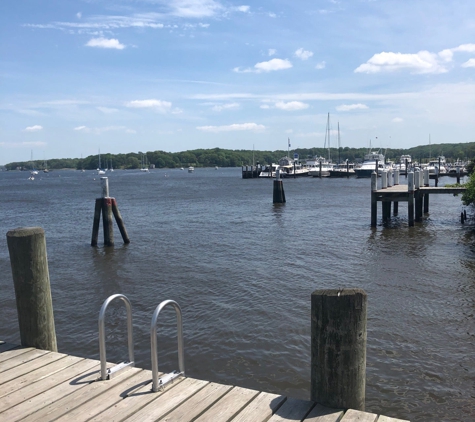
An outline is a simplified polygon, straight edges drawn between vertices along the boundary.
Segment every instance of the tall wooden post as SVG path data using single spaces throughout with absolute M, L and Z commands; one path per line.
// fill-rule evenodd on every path
M 365 404 L 366 349 L 367 329 L 367 295 L 363 289 L 343 289 L 341 290 L 315 290 L 311 296 L 311 390 L 310 399 L 328 407 L 335 408 L 354 409 L 364 411 Z
M 411 171 L 408 175 L 408 223 L 409 227 L 414 226 L 414 173 Z
M 371 227 L 376 227 L 377 225 L 377 193 L 376 195 L 377 187 L 377 175 L 374 171 L 371 175 Z
M 15 292 L 21 342 L 21 346 L 30 347 L 57 352 L 57 346 L 52 301 L 44 230 L 39 227 L 31 227 L 27 228 L 18 228 L 7 232 L 7 239 Z
M 284 203 L 286 202 L 285 195 L 283 187 L 283 183 L 281 179 L 280 178 L 280 170 L 276 170 L 276 180 L 274 180 L 273 185 L 273 203 Z
M 395 217 L 396 216 L 398 215 L 398 202 L 396 201 L 394 201 L 393 206 L 393 211 L 394 209 L 393 213 Z
M 424 212 L 425 214 L 429 213 L 429 194 L 427 193 L 425 194 L 424 195 Z
M 322 175 L 322 161 L 320 158 L 319 165 L 319 176 L 321 179 Z

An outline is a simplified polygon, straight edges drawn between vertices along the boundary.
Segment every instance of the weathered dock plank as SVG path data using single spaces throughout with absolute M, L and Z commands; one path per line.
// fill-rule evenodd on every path
M 321 405 L 317 404 L 311 411 L 307 417 L 305 418 L 305 422 L 339 422 L 345 412 L 342 410 L 331 409 Z
M 132 376 L 141 370 L 133 371 L 131 370 L 124 373 L 122 377 L 113 378 L 110 382 L 98 381 L 98 371 L 92 370 L 87 378 L 80 381 L 83 387 L 87 384 L 87 388 L 79 388 L 74 389 L 72 393 L 53 401 L 48 400 L 49 404 L 40 409 L 36 412 L 23 420 L 23 422 L 28 422 L 38 420 L 55 420 L 69 413 L 73 413 L 73 411 L 84 404 L 89 402 L 98 396 L 107 392 L 111 385 L 115 385 L 126 380 L 128 376 Z
M 124 420 L 136 413 L 150 403 L 158 398 L 167 391 L 180 383 L 185 379 L 183 378 L 176 378 L 173 382 L 168 384 L 161 390 L 157 392 L 152 392 L 151 387 L 151 382 L 138 389 L 130 392 L 128 392 L 126 399 L 120 401 L 94 417 L 90 421 L 102 421 L 106 420 L 110 422 L 115 422 Z M 151 371 L 143 371 L 148 374 L 149 381 L 153 380 Z M 188 384 L 187 389 L 193 383 L 191 379 L 188 379 L 186 384 Z M 203 385 L 207 382 L 200 382 L 195 380 Z
M 82 405 L 56 419 L 59 422 L 68 422 L 66 421 L 79 422 L 86 421 L 101 413 L 118 402 L 126 398 L 128 391 L 132 391 L 143 386 L 151 381 L 150 375 L 141 369 L 137 368 L 131 368 L 120 376 L 107 381 L 96 381 L 85 389 L 83 399 L 86 398 Z M 75 402 L 70 402 L 73 406 Z
M 341 422 L 375 422 L 379 416 L 376 414 L 349 409 L 345 414 L 341 420 Z
M 408 422 L 410 421 L 394 418 L 393 418 L 385 416 L 379 416 L 377 422 Z
M 158 399 L 151 402 L 136 413 L 122 420 L 138 422 L 154 421 L 165 415 L 177 407 L 198 392 L 210 383 L 205 381 L 189 379 L 185 379 L 175 387 L 167 391 Z
M 82 390 L 86 390 L 89 385 L 97 378 L 97 371 L 93 368 L 77 374 L 72 378 L 59 385 L 36 396 L 28 401 L 28 407 L 29 415 L 25 411 L 25 416 L 21 420 L 22 422 L 29 421 L 47 421 L 54 420 L 55 410 L 57 410 L 59 414 L 62 414 L 61 401 L 63 398 Z M 69 411 L 69 409 L 65 409 L 65 411 Z M 46 417 L 43 415 L 51 415 Z
M 269 422 L 299 422 L 303 420 L 314 406 L 316 404 L 313 402 L 292 398 L 288 398 L 277 411 L 269 420 Z
M 259 391 L 247 389 L 239 387 L 234 387 L 231 391 L 215 404 L 203 415 L 197 418 L 195 422 L 205 422 L 211 420 L 217 422 L 227 422 L 237 414 L 250 402 L 259 394 Z
M 40 356 L 35 359 L 32 359 L 14 366 L 5 371 L 0 371 L 2 375 L 2 379 L 0 382 L 0 398 L 7 393 L 3 393 L 7 388 L 7 382 L 11 386 L 17 386 L 17 389 L 22 387 L 23 384 L 27 384 L 31 382 L 39 379 L 43 376 L 51 373 L 51 368 L 45 368 L 49 364 L 63 359 L 68 356 L 65 355 L 46 352 Z M 36 359 L 41 356 L 43 359 Z M 13 389 L 8 391 L 15 391 Z M 23 354 L 18 357 L 24 356 Z
M 9 349 L 0 353 L 0 362 L 3 362 L 13 358 L 21 354 L 27 353 L 29 351 L 34 349 L 29 348 L 25 349 L 15 348 L 11 349 Z
M 85 386 L 87 384 L 79 384 L 73 380 L 80 374 L 82 374 L 81 378 L 91 375 L 91 368 L 98 366 L 98 362 L 84 359 L 76 358 L 78 360 L 75 364 L 41 380 L 33 383 L 4 397 L 0 401 L 0 412 L 4 411 L 1 416 L 10 422 L 21 420 L 48 404 L 57 400 L 72 392 L 77 388 Z M 95 371 L 93 376 L 97 376 L 97 371 Z M 73 358 L 69 356 L 65 359 Z
M 222 397 L 232 389 L 232 386 L 224 385 L 222 384 L 210 383 L 200 390 L 186 401 L 179 407 L 173 410 L 164 417 L 162 421 L 171 422 L 188 422 L 194 420 L 203 413 Z
M 0 386 L 0 397 L 4 396 L 31 384 L 56 372 L 68 366 L 72 365 L 75 362 L 67 359 L 67 355 L 49 353 L 44 355 L 43 354 L 43 359 L 37 359 L 25 363 L 8 371 L 2 373 L 2 382 Z M 55 365 L 50 366 L 51 363 L 55 363 Z
M 268 420 L 273 415 L 286 399 L 285 396 L 262 392 L 258 396 L 247 405 L 236 417 L 232 419 L 232 422 L 263 422 Z
M 21 364 L 34 359 L 49 352 L 35 349 L 27 349 L 25 352 L 21 353 L 22 349 L 14 349 L 0 354 L 0 356 L 5 358 L 0 360 L 0 372 L 3 372 L 7 370 L 12 369 Z M 0 384 L 2 381 L 0 379 Z

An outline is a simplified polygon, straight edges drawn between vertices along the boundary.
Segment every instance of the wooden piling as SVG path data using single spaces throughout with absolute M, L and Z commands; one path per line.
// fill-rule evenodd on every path
M 391 202 L 389 201 L 382 201 L 382 214 L 383 222 L 387 222 L 390 220 Z
M 44 230 L 39 227 L 26 227 L 8 231 L 7 239 L 17 306 L 21 345 L 25 347 L 30 347 L 57 352 L 57 346 L 51 292 Z
M 408 175 L 408 224 L 410 227 L 415 225 L 414 224 L 414 172 L 411 171 Z
M 92 235 L 91 242 L 91 246 L 97 246 L 98 240 L 100 221 L 102 206 L 102 198 L 97 198 L 95 202 L 95 207 L 93 225 Z
M 114 244 L 113 230 L 112 211 L 112 202 L 110 197 L 108 198 L 102 198 L 102 214 L 103 220 L 104 242 L 104 246 L 113 246 Z
M 285 195 L 283 187 L 283 183 L 281 179 L 280 178 L 280 172 L 278 169 L 276 172 L 276 180 L 274 180 L 273 189 L 273 203 L 284 203 L 286 202 Z
M 124 242 L 126 244 L 130 243 L 130 240 L 121 216 L 120 212 L 118 208 L 116 199 L 115 198 L 111 198 L 112 206 L 112 211 L 114 216 L 120 232 Z
M 378 173 L 374 172 L 371 175 L 371 227 L 376 227 L 377 225 L 377 197 L 376 193 L 377 189 L 377 174 Z
M 398 214 L 398 204 L 400 204 L 396 201 L 394 201 L 393 206 L 394 211 L 393 212 L 394 216 L 397 216 Z
M 364 410 L 365 406 L 366 345 L 367 335 L 366 331 L 367 319 L 366 313 L 367 296 L 364 290 L 360 289 L 317 290 L 312 293 L 311 300 L 311 392 L 310 399 L 328 407 L 348 409 Z
M 429 194 L 424 194 L 424 214 L 430 213 L 429 212 Z

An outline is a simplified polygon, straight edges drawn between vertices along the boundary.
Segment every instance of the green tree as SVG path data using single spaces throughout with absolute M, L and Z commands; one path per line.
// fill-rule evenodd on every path
M 472 172 L 467 183 L 465 184 L 466 190 L 462 195 L 462 201 L 464 205 L 468 205 L 475 204 L 475 173 Z

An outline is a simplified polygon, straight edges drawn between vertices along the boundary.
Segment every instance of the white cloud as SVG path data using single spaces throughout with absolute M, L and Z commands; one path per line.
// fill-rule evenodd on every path
M 427 51 L 421 51 L 415 54 L 408 54 L 388 52 L 383 52 L 375 55 L 365 63 L 356 68 L 354 72 L 357 73 L 367 73 L 369 74 L 383 72 L 392 72 L 404 69 L 407 69 L 419 74 L 438 73 L 444 73 L 448 71 L 445 67 L 440 64 L 438 55 Z M 447 55 L 444 56 L 446 59 Z
M 171 102 L 153 99 L 146 100 L 134 100 L 127 103 L 126 104 L 127 107 L 136 108 L 149 108 L 154 109 L 161 112 L 166 112 L 171 110 L 172 103 Z
M 82 15 L 81 11 L 80 13 L 79 11 L 76 15 L 77 18 L 80 19 L 81 19 Z
M 268 55 L 271 56 L 275 55 L 277 51 L 276 49 L 269 49 L 268 51 Z
M 242 5 L 242 6 L 235 7 L 234 10 L 245 13 L 249 13 L 250 11 L 250 6 L 246 5 Z
M 320 70 L 325 68 L 326 67 L 326 63 L 327 62 L 323 61 L 319 63 L 315 66 L 315 69 Z
M 241 124 L 234 124 L 222 126 L 205 126 L 197 127 L 197 129 L 202 131 L 209 132 L 218 133 L 222 132 L 241 131 L 249 131 L 260 132 L 265 130 L 265 126 L 254 123 L 245 123 Z
M 394 118 L 392 120 L 393 123 L 399 123 L 403 122 L 403 119 L 398 117 Z
M 303 48 L 299 48 L 295 53 L 295 56 L 301 59 L 302 60 L 306 60 L 313 56 L 313 52 L 304 50 Z
M 126 133 L 136 133 L 136 131 L 128 128 L 124 126 L 111 126 L 101 127 L 91 128 L 84 126 L 79 126 L 72 129 L 75 131 L 83 132 L 88 133 L 92 133 L 98 135 L 99 135 L 105 132 L 118 131 L 122 131 Z
M 265 62 L 261 62 L 256 64 L 253 69 L 249 68 L 245 69 L 242 69 L 238 67 L 233 69 L 234 72 L 241 73 L 259 73 L 268 72 L 287 69 L 293 67 L 291 62 L 288 60 L 279 59 L 275 58 Z
M 161 2 L 165 5 L 169 5 L 171 9 L 171 13 L 173 16 L 189 18 L 195 18 L 212 17 L 225 8 L 217 2 L 213 0 L 170 0 Z
M 259 107 L 262 109 L 270 109 L 270 106 L 267 104 L 263 104 Z
M 27 127 L 23 130 L 26 132 L 35 132 L 40 131 L 44 128 L 43 127 L 39 125 L 35 125 L 33 126 Z
M 276 18 L 277 16 L 275 13 L 271 12 L 269 12 L 268 15 L 270 18 Z
M 421 51 L 415 54 L 409 54 L 389 52 L 383 52 L 375 55 L 369 60 L 355 69 L 355 73 L 377 73 L 385 71 L 390 72 L 406 69 L 419 74 L 431 74 L 445 73 L 449 70 L 444 63 L 450 63 L 453 61 L 454 53 L 460 52 L 465 53 L 475 53 L 475 44 L 462 44 L 457 47 L 445 49 L 437 53 L 432 53 L 428 51 Z M 462 67 L 472 67 L 467 65 L 470 61 L 462 64 Z
M 361 110 L 368 109 L 368 106 L 360 103 L 359 104 L 341 105 L 336 107 L 336 110 L 338 111 L 342 111 Z
M 117 39 L 108 39 L 104 38 L 100 37 L 102 38 L 94 38 L 88 41 L 89 42 L 85 46 L 91 47 L 106 48 L 113 49 L 117 49 L 121 50 L 125 48 L 125 45 L 121 44 Z
M 114 108 L 102 107 L 96 107 L 98 110 L 105 114 L 112 114 L 118 112 L 119 110 Z
M 475 67 L 475 59 L 473 58 L 471 59 L 470 59 L 466 62 L 461 65 L 462 67 L 467 68 L 471 67 Z
M 302 102 L 297 101 L 293 101 L 287 102 L 280 101 L 275 104 L 275 108 L 287 111 L 294 111 L 299 110 L 306 109 L 310 106 L 309 105 Z
M 465 52 L 474 53 L 475 51 L 475 44 L 463 44 L 458 47 L 451 49 L 452 51 L 457 52 Z
M 219 112 L 223 110 L 227 110 L 240 108 L 239 107 L 239 103 L 235 103 L 235 102 L 233 103 L 224 104 L 220 105 L 216 105 L 213 107 L 212 108 L 213 111 L 217 111 Z

